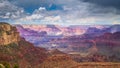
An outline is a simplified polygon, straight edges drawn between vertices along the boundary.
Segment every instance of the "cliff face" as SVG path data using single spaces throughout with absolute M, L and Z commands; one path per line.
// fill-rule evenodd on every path
M 20 41 L 20 38 L 19 33 L 16 28 L 16 27 L 11 26 L 10 24 L 0 22 L 0 45 L 7 45 L 11 43 L 16 43 L 17 45 L 18 41 Z
M 19 33 L 15 27 L 11 26 L 12 25 L 5 23 L 1 23 L 0 21 L 0 64 L 2 64 L 2 62 L 8 63 L 10 64 L 10 68 L 15 68 L 13 67 L 16 63 L 19 67 L 20 68 L 39 68 L 38 65 L 44 61 L 47 57 L 47 53 L 46 49 L 38 47 L 33 47 L 35 46 L 31 43 L 27 41 L 23 38 L 20 37 Z

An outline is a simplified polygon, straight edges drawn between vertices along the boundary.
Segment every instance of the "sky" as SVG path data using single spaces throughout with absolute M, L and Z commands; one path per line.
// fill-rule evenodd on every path
M 5 22 L 9 22 L 11 24 L 49 24 L 66 25 L 107 25 L 120 24 L 120 0 L 0 0 L 0 21 Z

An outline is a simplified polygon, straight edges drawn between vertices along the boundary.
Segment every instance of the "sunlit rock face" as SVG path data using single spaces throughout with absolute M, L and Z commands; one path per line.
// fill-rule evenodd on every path
M 11 43 L 16 43 L 21 40 L 20 39 L 19 33 L 16 28 L 17 27 L 14 27 L 6 23 L 0 22 L 0 45 L 7 45 Z

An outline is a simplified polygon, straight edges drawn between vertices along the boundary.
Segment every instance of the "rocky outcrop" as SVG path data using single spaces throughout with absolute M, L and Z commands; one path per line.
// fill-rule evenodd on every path
M 49 57 L 41 64 L 40 63 L 40 67 L 38 68 L 71 68 L 78 65 L 78 63 L 73 60 L 68 56 L 64 55 L 56 55 Z
M 10 68 L 14 68 L 15 63 L 16 64 L 20 67 L 18 68 L 40 68 L 38 67 L 47 57 L 47 53 L 46 49 L 39 47 L 33 47 L 35 46 L 31 43 L 25 40 L 24 38 L 20 37 L 19 33 L 16 28 L 17 27 L 14 27 L 9 24 L 0 22 L 0 63 L 1 65 L 3 61 L 4 62 L 10 64 Z
M 20 38 L 19 33 L 16 28 L 17 27 L 12 26 L 9 24 L 2 22 L 0 22 L 0 45 L 7 45 L 11 43 L 18 43 L 19 40 L 20 42 Z

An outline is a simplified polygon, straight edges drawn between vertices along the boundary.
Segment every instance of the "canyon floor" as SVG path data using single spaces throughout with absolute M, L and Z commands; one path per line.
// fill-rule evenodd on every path
M 116 63 L 108 62 L 83 62 L 85 63 L 80 63 L 76 66 L 72 68 L 120 68 L 120 63 Z

